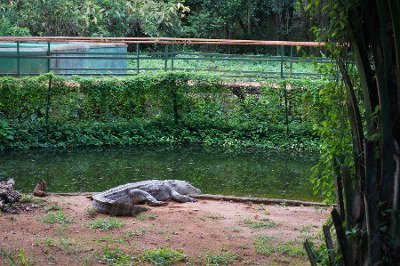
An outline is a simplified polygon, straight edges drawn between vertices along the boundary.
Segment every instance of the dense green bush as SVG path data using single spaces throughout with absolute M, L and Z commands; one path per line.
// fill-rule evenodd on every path
M 309 147 L 317 137 L 312 132 L 312 123 L 318 120 L 319 114 L 311 106 L 323 82 L 294 81 L 290 80 L 284 81 L 271 80 L 262 87 L 251 92 L 245 88 L 232 88 L 223 84 L 218 78 L 211 78 L 206 75 L 177 72 L 153 74 L 143 74 L 126 78 L 85 78 L 77 77 L 66 79 L 49 74 L 38 77 L 20 78 L 5 77 L 0 79 L 0 148 L 90 146 L 171 143 L 201 143 L 207 145 L 238 146 L 278 146 Z

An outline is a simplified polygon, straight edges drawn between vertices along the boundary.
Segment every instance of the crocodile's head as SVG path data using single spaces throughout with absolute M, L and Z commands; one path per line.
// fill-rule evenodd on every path
M 200 194 L 202 193 L 201 190 L 193 186 L 188 182 L 187 181 L 175 180 L 169 180 L 169 183 L 173 188 L 175 190 L 179 193 L 184 195 L 191 194 Z

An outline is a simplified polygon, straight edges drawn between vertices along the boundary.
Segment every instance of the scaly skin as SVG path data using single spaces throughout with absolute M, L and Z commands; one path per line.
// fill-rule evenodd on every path
M 197 200 L 188 196 L 190 194 L 201 194 L 200 190 L 194 187 L 189 182 L 178 180 L 151 180 L 145 181 L 122 185 L 97 194 L 93 196 L 93 207 L 99 212 L 114 215 L 132 215 L 146 210 L 147 209 L 136 205 L 139 203 L 146 202 L 154 206 L 165 205 L 167 200 L 173 200 L 179 202 L 194 202 Z

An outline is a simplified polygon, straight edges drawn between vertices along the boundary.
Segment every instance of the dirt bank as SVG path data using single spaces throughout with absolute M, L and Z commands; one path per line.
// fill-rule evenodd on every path
M 35 199 L 26 205 L 27 209 L 15 214 L 0 212 L 0 265 L 8 265 L 13 258 L 15 261 L 27 259 L 37 265 L 95 265 L 134 259 L 140 265 L 144 265 L 151 256 L 144 256 L 144 251 L 160 248 L 178 250 L 186 255 L 186 261 L 181 264 L 214 265 L 228 263 L 232 265 L 308 265 L 307 260 L 302 248 L 304 238 L 316 236 L 328 215 L 329 209 L 322 207 L 295 207 L 207 200 L 184 204 L 174 203 L 161 207 L 151 207 L 149 211 L 135 217 L 118 217 L 116 222 L 122 222 L 121 227 L 108 230 L 92 229 L 90 225 L 102 218 L 109 218 L 105 215 L 92 213 L 91 200 L 84 196 L 61 196 L 51 195 L 43 201 Z M 111 226 L 109 221 L 103 227 Z

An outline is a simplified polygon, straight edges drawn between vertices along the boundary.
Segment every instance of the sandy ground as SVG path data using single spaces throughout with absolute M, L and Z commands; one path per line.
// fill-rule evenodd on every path
M 91 200 L 84 196 L 48 196 L 43 202 L 36 200 L 26 205 L 25 209 L 16 214 L 0 213 L 0 265 L 9 265 L 13 257 L 17 262 L 26 259 L 36 265 L 98 265 L 107 263 L 104 258 L 105 251 L 118 249 L 131 257 L 140 256 L 144 251 L 159 248 L 168 248 L 181 251 L 189 258 L 181 265 L 215 265 L 227 263 L 231 265 L 308 265 L 306 256 L 302 249 L 302 243 L 305 238 L 313 238 L 320 234 L 321 227 L 328 215 L 329 209 L 318 207 L 290 207 L 278 205 L 267 205 L 247 203 L 236 203 L 223 201 L 201 200 L 195 203 L 186 203 L 182 204 L 171 202 L 167 206 L 155 207 L 136 217 L 117 217 L 124 223 L 122 227 L 104 231 L 90 228 L 89 224 L 97 219 L 109 217 L 102 214 L 91 215 Z M 45 223 L 43 219 L 58 207 L 68 219 L 72 219 L 72 223 L 67 225 Z M 147 265 L 143 261 L 136 265 Z M 265 239 L 260 246 L 260 239 Z

